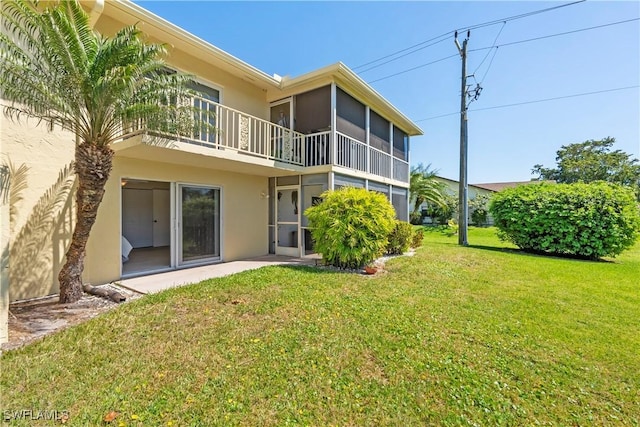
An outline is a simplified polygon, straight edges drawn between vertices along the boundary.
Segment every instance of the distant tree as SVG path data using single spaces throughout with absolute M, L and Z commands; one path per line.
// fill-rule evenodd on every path
M 430 169 L 430 165 L 424 166 L 421 164 L 412 168 L 410 174 L 410 197 L 413 202 L 412 219 L 422 218 L 419 212 L 421 204 L 426 203 L 440 207 L 446 207 L 444 195 L 444 186 L 441 182 L 437 180 L 436 171 Z
M 580 143 L 575 143 L 563 146 L 557 152 L 557 168 L 546 168 L 539 164 L 535 165 L 532 170 L 532 174 L 537 175 L 539 180 L 553 180 L 559 183 L 568 183 L 604 181 L 619 184 L 623 186 L 630 187 L 635 191 L 636 195 L 640 197 L 640 166 L 638 159 L 634 159 L 631 155 L 620 150 L 611 151 L 616 138 L 608 137 L 601 140 L 590 140 Z
M 471 219 L 473 224 L 477 226 L 481 227 L 487 224 L 488 217 L 489 211 L 488 204 L 489 206 L 489 196 L 480 194 L 473 199 L 469 200 L 468 204 L 469 206 L 469 210 L 471 213 Z
M 450 220 L 458 217 L 458 209 L 459 201 L 457 195 L 447 194 L 443 197 L 444 205 L 432 206 L 428 207 L 428 215 L 434 219 L 438 224 L 442 225 L 446 225 L 448 222 Z

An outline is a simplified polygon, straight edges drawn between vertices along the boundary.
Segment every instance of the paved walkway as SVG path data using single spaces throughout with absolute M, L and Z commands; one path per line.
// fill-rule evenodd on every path
M 246 260 L 228 262 L 197 267 L 174 270 L 166 272 L 131 278 L 118 281 L 119 285 L 139 293 L 146 294 L 159 292 L 171 288 L 200 282 L 207 279 L 221 277 L 245 271 L 273 265 L 315 265 L 317 258 L 295 258 L 273 255 L 269 255 Z

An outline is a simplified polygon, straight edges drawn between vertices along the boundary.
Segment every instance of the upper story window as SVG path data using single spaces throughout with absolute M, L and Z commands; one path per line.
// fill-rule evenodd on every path
M 371 109 L 370 114 L 370 145 L 386 153 L 390 153 L 390 126 L 389 122 Z
M 299 132 L 306 134 L 327 131 L 331 127 L 331 86 L 325 86 L 295 96 L 294 109 L 295 125 L 294 129 Z
M 396 158 L 408 161 L 409 143 L 409 138 L 407 134 L 400 129 L 394 126 L 393 131 L 393 146 L 394 148 L 393 153 Z
M 189 88 L 199 93 L 201 97 L 213 102 L 220 103 L 220 91 L 199 82 L 195 81 L 191 81 L 188 85 Z
M 364 105 L 338 87 L 336 93 L 336 130 L 363 143 L 366 139 L 366 109 Z

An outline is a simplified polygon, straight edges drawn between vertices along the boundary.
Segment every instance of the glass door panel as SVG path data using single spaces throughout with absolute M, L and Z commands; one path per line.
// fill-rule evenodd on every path
M 291 256 L 299 256 L 299 209 L 300 205 L 299 194 L 299 187 L 278 187 L 276 190 L 276 253 Z
M 180 226 L 179 237 L 180 245 L 179 254 L 180 264 L 186 263 L 219 259 L 220 255 L 220 190 L 216 188 L 184 185 L 179 185 L 179 210 Z

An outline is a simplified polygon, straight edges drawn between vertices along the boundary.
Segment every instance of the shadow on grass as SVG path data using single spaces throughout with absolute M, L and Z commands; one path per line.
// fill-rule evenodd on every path
M 566 254 L 547 253 L 539 251 L 527 251 L 522 249 L 514 248 L 500 247 L 481 245 L 470 245 L 467 247 L 471 248 L 496 252 L 506 253 L 523 256 L 532 257 L 541 257 L 551 259 L 579 261 L 591 263 L 615 263 L 615 261 L 601 258 L 595 259 Z
M 295 271 L 301 271 L 318 274 L 328 274 L 332 275 L 351 274 L 360 274 L 364 275 L 363 269 L 357 270 L 348 270 L 350 269 L 342 270 L 334 267 L 322 265 L 320 264 L 316 266 L 310 265 L 297 265 L 285 264 L 283 265 L 278 265 L 277 267 L 294 270 Z

